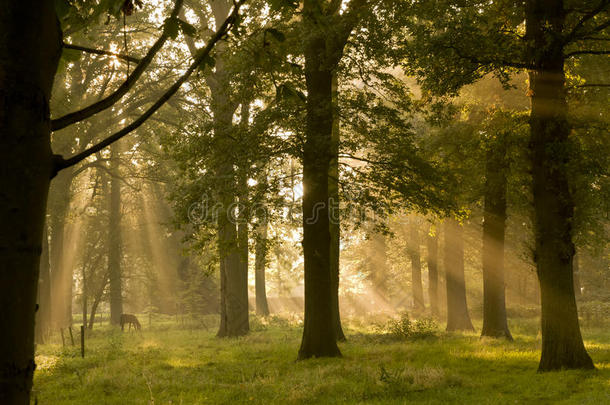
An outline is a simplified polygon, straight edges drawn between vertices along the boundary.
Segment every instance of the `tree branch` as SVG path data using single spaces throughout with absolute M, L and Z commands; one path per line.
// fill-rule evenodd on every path
M 134 70 L 118 89 L 107 97 L 89 106 L 82 109 L 55 119 L 51 119 L 51 125 L 52 131 L 56 131 L 86 119 L 110 107 L 120 100 L 134 85 L 152 61 L 154 57 L 162 47 L 169 37 L 165 29 L 162 34 L 152 46 L 146 55 L 138 64 Z M 177 0 L 169 18 L 177 18 L 179 11 L 183 4 L 183 0 Z
M 574 56 L 583 55 L 610 55 L 610 51 L 600 50 L 599 51 L 593 50 L 581 50 L 577 51 L 573 51 L 566 54 L 565 55 L 566 59 Z
M 78 45 L 70 44 L 64 42 L 62 45 L 64 49 L 70 49 L 92 54 L 108 56 L 112 56 L 122 60 L 130 62 L 139 63 L 141 59 L 127 55 L 108 51 L 104 50 L 100 50 L 86 47 Z
M 568 43 L 574 39 L 578 36 L 578 31 L 583 27 L 585 23 L 593 18 L 602 11 L 610 4 L 610 0 L 600 0 L 600 4 L 596 8 L 589 12 L 585 14 L 566 37 L 565 39 L 565 43 Z
M 129 125 L 95 145 L 90 147 L 68 159 L 64 159 L 60 156 L 56 156 L 56 160 L 52 176 L 56 175 L 59 171 L 74 165 L 122 138 L 139 127 L 173 96 L 183 84 L 208 56 L 214 47 L 229 31 L 234 24 L 238 16 L 240 7 L 246 0 L 236 1 L 233 11 L 221 26 L 213 37 L 209 41 L 183 75 L 150 107 L 137 119 Z

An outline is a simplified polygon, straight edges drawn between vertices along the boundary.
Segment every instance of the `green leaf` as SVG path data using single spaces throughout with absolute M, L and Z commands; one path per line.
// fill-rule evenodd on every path
M 276 29 L 272 28 L 267 28 L 265 31 L 272 35 L 278 42 L 283 42 L 286 40 L 286 36 L 283 33 Z
M 80 59 L 82 52 L 78 51 L 79 50 L 67 49 L 63 49 L 62 54 L 62 59 L 67 62 L 74 62 Z
M 71 6 L 67 0 L 55 0 L 55 8 L 56 14 L 59 20 L 63 20 L 66 16 L 67 17 L 71 10 Z
M 210 68 L 214 68 L 216 61 L 214 57 L 208 54 L 202 61 L 200 65 L 199 64 L 199 69 L 203 71 L 204 70 L 209 66 Z
M 166 35 L 172 39 L 176 39 L 178 35 L 180 29 L 179 22 L 180 20 L 177 18 L 167 18 L 163 26 L 163 30 Z
M 191 37 L 195 37 L 197 34 L 197 30 L 194 26 L 187 22 L 180 19 L 178 19 L 178 23 L 182 32 L 187 36 Z

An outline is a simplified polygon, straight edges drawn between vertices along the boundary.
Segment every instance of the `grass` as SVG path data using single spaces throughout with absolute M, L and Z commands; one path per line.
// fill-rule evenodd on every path
M 295 362 L 302 329 L 285 321 L 274 319 L 266 322 L 255 318 L 251 335 L 236 339 L 217 339 L 211 323 L 196 328 L 174 321 L 155 322 L 141 332 L 122 332 L 106 327 L 95 331 L 88 337 L 86 357 L 82 360 L 78 346 L 62 348 L 59 341 L 38 347 L 34 391 L 39 404 L 358 404 L 610 404 L 610 330 L 606 328 L 583 328 L 587 347 L 597 366 L 597 372 L 569 371 L 536 373 L 540 347 L 535 320 L 522 320 L 510 323 L 516 341 L 510 342 L 482 339 L 475 334 L 440 334 L 436 337 L 416 340 L 400 340 L 381 333 L 361 322 L 353 322 L 347 326 L 348 342 L 339 344 L 344 357 L 339 359 L 317 359 Z

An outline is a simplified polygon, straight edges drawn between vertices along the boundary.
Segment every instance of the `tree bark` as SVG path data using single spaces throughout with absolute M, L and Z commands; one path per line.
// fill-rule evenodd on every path
M 336 337 L 338 341 L 347 341 L 342 328 L 341 322 L 339 300 L 340 268 L 340 234 L 339 179 L 339 164 L 340 124 L 338 110 L 338 78 L 336 72 L 332 77 L 333 116 L 331 140 L 331 154 L 330 167 L 328 179 L 329 195 L 330 225 L 330 262 L 331 272 L 333 321 Z
M 119 325 L 122 312 L 123 314 L 122 291 L 122 282 L 121 278 L 122 274 L 121 265 L 122 256 L 121 229 L 121 183 L 119 170 L 120 160 L 120 147 L 119 143 L 115 143 L 111 146 L 111 150 L 110 173 L 111 171 L 109 204 L 108 263 L 110 306 L 110 321 L 112 325 Z
M 259 223 L 257 228 L 258 234 L 256 239 L 255 256 L 255 284 L 256 306 L 256 313 L 260 316 L 268 316 L 270 313 L 267 300 L 265 274 L 268 261 L 267 257 L 268 251 L 268 242 L 267 238 L 268 228 L 268 222 L 266 214 L 263 214 L 259 219 Z
M 54 77 L 61 51 L 61 34 L 52 1 L 25 1 L 4 2 L 0 10 L 0 26 L 2 30 L 0 37 L 0 225 L 0 250 L 2 257 L 0 268 L 0 306 L 2 310 L 0 317 L 0 403 L 8 405 L 29 405 L 34 368 L 34 328 L 45 210 L 53 161 L 50 145 L 50 125 L 49 102 Z
M 332 280 L 330 260 L 330 243 L 328 174 L 330 169 L 333 114 L 332 99 L 332 71 L 324 56 L 327 50 L 324 32 L 318 25 L 320 14 L 319 4 L 314 1 L 305 1 L 303 12 L 303 19 L 307 37 L 304 51 L 305 59 L 305 75 L 307 92 L 305 141 L 303 153 L 303 196 L 302 201 L 303 219 L 304 286 L 305 292 L 304 331 L 298 355 L 299 360 L 314 357 L 333 357 L 341 355 L 336 340 L 333 305 Z
M 547 371 L 561 369 L 593 369 L 594 365 L 584 346 L 580 330 L 574 290 L 572 261 L 575 249 L 572 239 L 573 199 L 569 189 L 567 165 L 569 161 L 568 137 L 571 129 L 567 119 L 567 105 L 565 89 L 564 54 L 564 44 L 561 34 L 564 28 L 565 12 L 562 0 L 533 0 L 526 3 L 526 37 L 531 44 L 530 57 L 535 68 L 529 72 L 531 100 L 530 127 L 530 143 L 533 179 L 535 258 L 537 273 L 540 282 L 542 350 L 538 371 Z
M 408 255 L 411 261 L 412 279 L 413 309 L 415 313 L 422 314 L 425 310 L 425 306 L 423 293 L 422 274 L 420 248 L 419 225 L 413 219 L 408 228 L 409 235 L 407 243 Z
M 454 218 L 447 218 L 445 222 L 444 264 L 446 275 L 447 309 L 447 331 L 458 331 L 463 330 L 470 331 L 474 330 L 468 311 L 465 285 L 464 270 L 463 228 Z
M 507 207 L 506 196 L 507 183 L 506 174 L 506 140 L 499 133 L 497 142 L 490 146 L 486 156 L 486 174 L 484 196 L 483 250 L 482 255 L 484 297 L 483 308 L 483 324 L 481 336 L 493 337 L 497 338 L 502 337 L 512 340 L 512 336 L 508 328 L 505 301 L 504 263 L 504 248 L 506 221 L 506 211 Z
M 435 235 L 427 235 L 427 256 L 428 278 L 428 289 L 430 306 L 431 312 L 433 316 L 439 316 L 438 287 L 438 231 L 435 229 Z

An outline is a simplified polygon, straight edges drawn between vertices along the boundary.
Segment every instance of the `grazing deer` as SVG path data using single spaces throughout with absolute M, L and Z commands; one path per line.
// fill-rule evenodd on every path
M 121 314 L 120 320 L 121 330 L 124 331 L 124 326 L 125 324 L 129 324 L 129 329 L 130 331 L 133 324 L 134 330 L 141 330 L 141 325 L 138 320 L 136 316 L 131 314 Z

